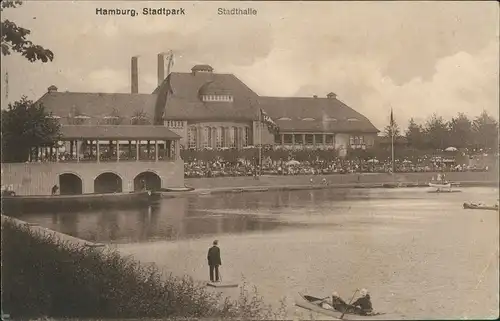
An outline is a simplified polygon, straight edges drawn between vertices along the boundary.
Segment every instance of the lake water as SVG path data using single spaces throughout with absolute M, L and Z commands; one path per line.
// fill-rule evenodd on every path
M 464 210 L 461 205 L 465 200 L 495 204 L 499 190 L 490 188 L 463 188 L 461 193 L 428 193 L 426 188 L 400 188 L 395 189 L 332 189 L 328 190 L 201 195 L 162 200 L 157 206 L 142 210 L 52 214 L 21 215 L 21 219 L 88 240 L 107 243 L 143 262 L 154 262 L 162 268 L 178 275 L 187 274 L 200 281 L 207 279 L 206 253 L 214 238 L 219 240 L 222 253 L 222 275 L 224 280 L 233 280 L 257 286 L 259 292 L 269 303 L 277 305 L 283 298 L 289 307 L 289 317 L 310 318 L 310 313 L 293 306 L 298 291 L 324 298 L 336 290 L 347 302 L 356 288 L 366 287 L 370 290 L 374 309 L 387 313 L 381 319 L 434 319 L 497 318 L 499 309 L 499 213 L 494 211 Z M 228 296 L 237 296 L 238 289 L 223 290 Z

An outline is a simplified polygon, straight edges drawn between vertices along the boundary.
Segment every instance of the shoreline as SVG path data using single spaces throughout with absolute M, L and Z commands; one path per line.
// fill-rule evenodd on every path
M 330 189 L 347 188 L 421 188 L 428 187 L 429 181 L 439 173 L 433 172 L 427 173 L 398 173 L 393 176 L 386 174 L 345 174 L 323 175 L 307 175 L 285 176 L 264 175 L 256 179 L 252 177 L 228 177 L 206 178 L 185 178 L 185 185 L 195 189 L 190 191 L 173 191 L 160 193 L 162 198 L 169 198 L 193 195 L 204 195 L 226 193 L 281 191 Z M 448 180 L 459 187 L 499 187 L 499 182 L 491 179 L 497 176 L 495 172 L 454 172 L 446 174 Z M 324 178 L 328 184 L 321 183 Z

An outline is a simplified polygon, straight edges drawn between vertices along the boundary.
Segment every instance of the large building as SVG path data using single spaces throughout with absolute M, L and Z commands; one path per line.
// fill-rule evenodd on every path
M 188 72 L 172 72 L 164 79 L 159 79 L 159 84 L 152 94 L 138 94 L 138 69 L 137 58 L 133 58 L 132 63 L 132 94 L 79 93 L 67 92 L 58 92 L 55 86 L 49 87 L 48 92 L 39 100 L 54 117 L 60 119 L 62 123 L 82 126 L 89 125 L 163 125 L 180 136 L 180 149 L 191 149 L 242 148 L 259 144 L 289 147 L 299 147 L 309 146 L 324 149 L 337 149 L 340 155 L 345 155 L 349 149 L 366 148 L 372 146 L 378 131 L 367 118 L 337 99 L 333 92 L 323 97 L 262 97 L 253 91 L 234 75 L 216 73 L 210 65 L 196 65 Z M 279 126 L 279 133 L 275 133 L 259 121 L 260 109 L 269 115 Z M 164 68 L 160 58 L 158 68 Z

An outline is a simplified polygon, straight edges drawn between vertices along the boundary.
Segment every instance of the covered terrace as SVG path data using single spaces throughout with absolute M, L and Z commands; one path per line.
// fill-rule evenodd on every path
M 180 136 L 163 126 L 129 125 L 66 125 L 61 127 L 61 136 L 59 141 L 53 146 L 32 147 L 30 151 L 29 162 L 80 162 L 145 161 L 173 161 L 179 158 L 179 144 Z

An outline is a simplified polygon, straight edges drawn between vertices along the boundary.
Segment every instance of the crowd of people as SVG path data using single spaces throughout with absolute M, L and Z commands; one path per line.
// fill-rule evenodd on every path
M 197 160 L 185 160 L 184 170 L 186 178 L 203 177 L 220 177 L 253 176 L 260 174 L 265 175 L 321 175 L 336 174 L 359 173 L 388 173 L 392 172 L 392 163 L 391 159 L 382 161 L 375 159 L 371 159 L 366 161 L 343 159 L 338 157 L 330 160 L 298 161 L 293 159 L 274 161 L 269 158 L 263 160 L 261 172 L 256 159 L 244 159 L 240 158 L 235 161 L 230 161 L 220 158 L 211 161 Z M 394 163 L 394 171 L 406 173 L 413 172 L 434 172 L 438 171 L 442 172 L 463 171 L 487 171 L 489 166 L 481 166 L 465 164 L 458 164 L 454 161 L 437 157 L 424 157 L 416 160 L 402 159 L 396 159 Z

